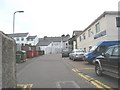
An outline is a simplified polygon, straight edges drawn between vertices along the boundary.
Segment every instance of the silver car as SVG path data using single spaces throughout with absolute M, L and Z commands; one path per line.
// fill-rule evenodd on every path
M 79 49 L 76 49 L 72 51 L 69 55 L 69 59 L 74 60 L 72 61 L 79 60 L 83 60 L 84 56 L 84 51 Z

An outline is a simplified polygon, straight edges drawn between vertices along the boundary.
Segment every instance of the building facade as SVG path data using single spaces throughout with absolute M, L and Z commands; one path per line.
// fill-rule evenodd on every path
M 35 46 L 38 42 L 39 41 L 37 35 L 35 36 L 29 36 L 25 39 L 27 39 L 27 42 L 26 43 L 30 45 Z
M 25 45 L 27 41 L 27 37 L 29 36 L 29 33 L 16 33 L 12 34 L 8 34 L 8 36 L 12 37 L 12 39 L 13 37 L 16 42 L 16 44 L 20 45 L 24 44 L 22 45 Z
M 29 33 L 16 33 L 12 34 L 6 34 L 9 36 L 13 38 L 14 38 L 14 39 L 16 42 L 16 50 L 19 51 L 23 50 L 27 51 L 30 50 L 34 50 L 33 47 L 35 47 L 36 48 L 36 45 L 38 42 L 39 41 L 37 36 L 30 36 Z M 36 51 L 37 50 L 39 49 L 36 49 Z
M 94 21 L 84 30 L 83 31 L 77 38 L 77 48 L 83 49 L 84 51 L 88 51 L 99 42 L 102 41 L 113 41 L 118 40 L 119 35 L 118 30 L 118 28 L 116 26 L 116 17 L 118 17 L 118 12 L 112 11 L 108 12 L 105 12 L 101 15 Z
M 62 50 L 65 49 L 69 48 L 69 44 L 68 41 L 70 37 L 66 36 L 68 37 L 65 36 L 63 37 L 48 37 L 40 38 L 38 44 L 37 43 L 37 48 L 39 48 L 39 50 L 44 50 L 45 54 L 54 54 L 61 53 Z

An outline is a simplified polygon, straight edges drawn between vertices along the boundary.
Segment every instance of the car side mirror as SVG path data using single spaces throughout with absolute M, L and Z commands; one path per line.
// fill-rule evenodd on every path
M 105 53 L 100 54 L 103 56 L 105 56 Z

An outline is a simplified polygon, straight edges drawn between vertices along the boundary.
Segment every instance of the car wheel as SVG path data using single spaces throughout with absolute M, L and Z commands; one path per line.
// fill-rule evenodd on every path
M 73 61 L 75 61 L 75 58 L 73 58 Z
M 102 75 L 102 71 L 99 64 L 95 64 L 95 71 L 96 75 L 101 76 Z
M 71 60 L 71 57 L 68 58 Z

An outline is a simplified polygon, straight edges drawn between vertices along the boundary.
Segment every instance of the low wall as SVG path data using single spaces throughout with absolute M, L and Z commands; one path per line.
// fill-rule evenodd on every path
M 17 83 L 15 82 L 17 81 L 16 78 L 16 54 L 15 56 L 16 50 L 16 46 L 15 41 L 11 38 L 7 36 L 3 33 L 0 31 L 0 89 L 3 88 L 15 88 Z

